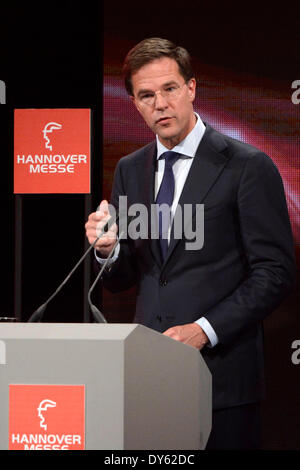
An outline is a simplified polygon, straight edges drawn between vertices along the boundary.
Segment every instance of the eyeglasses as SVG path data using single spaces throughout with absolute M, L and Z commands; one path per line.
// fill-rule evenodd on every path
M 186 83 L 181 84 L 183 85 L 179 85 L 175 84 L 169 85 L 164 88 L 155 92 L 149 91 L 140 93 L 137 99 L 142 105 L 154 106 L 155 101 L 158 93 L 169 102 L 173 100 L 174 101 L 178 98 L 181 92 L 181 90 Z

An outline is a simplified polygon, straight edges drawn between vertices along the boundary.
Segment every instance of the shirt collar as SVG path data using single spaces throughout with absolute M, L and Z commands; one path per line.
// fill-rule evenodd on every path
M 205 126 L 199 115 L 195 113 L 197 119 L 196 123 L 194 127 L 191 131 L 179 144 L 172 148 L 172 151 L 177 152 L 187 157 L 192 158 L 194 157 L 197 149 L 199 145 L 205 131 Z M 165 152 L 170 150 L 165 147 L 160 141 L 156 134 L 157 152 L 157 160 Z

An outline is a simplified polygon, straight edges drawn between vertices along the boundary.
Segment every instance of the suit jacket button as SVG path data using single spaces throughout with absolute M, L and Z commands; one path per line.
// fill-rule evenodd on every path
M 166 286 L 167 284 L 167 280 L 163 279 L 160 279 L 159 283 L 161 287 L 162 286 Z
M 157 318 L 157 319 L 160 323 L 162 320 L 161 316 L 158 315 Z

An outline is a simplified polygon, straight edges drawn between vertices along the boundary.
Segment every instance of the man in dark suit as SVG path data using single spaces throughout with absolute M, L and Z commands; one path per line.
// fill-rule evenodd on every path
M 292 236 L 281 177 L 271 159 L 256 148 L 221 134 L 203 122 L 193 109 L 196 84 L 187 51 L 164 39 L 152 38 L 141 42 L 129 52 L 124 63 L 125 84 L 131 100 L 156 136 L 155 141 L 120 160 L 116 168 L 111 203 L 118 209 L 120 196 L 127 196 L 128 207 L 137 203 L 144 204 L 150 215 L 152 203 L 167 203 L 171 209 L 171 217 L 176 219 L 178 208 L 189 204 L 192 210 L 189 222 L 195 225 L 199 204 L 204 204 L 204 244 L 188 250 L 184 229 L 181 238 L 174 237 L 174 226 L 169 226 L 164 237 L 160 220 L 158 224 L 160 239 L 143 238 L 123 240 L 114 255 L 104 281 L 106 287 L 115 292 L 138 285 L 135 321 L 199 349 L 213 376 L 213 426 L 207 449 L 254 449 L 259 447 L 259 404 L 264 392 L 262 320 L 275 309 L 294 284 L 295 268 Z M 91 244 L 95 239 L 97 231 L 109 217 L 107 202 L 103 200 L 98 211 L 90 215 L 85 229 Z M 97 244 L 96 256 L 100 265 L 111 250 L 117 235 L 115 224 Z

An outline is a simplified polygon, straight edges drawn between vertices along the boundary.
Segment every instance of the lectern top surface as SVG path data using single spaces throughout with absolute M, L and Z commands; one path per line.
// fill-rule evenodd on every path
M 21 323 L 2 323 L 0 326 L 0 339 L 22 339 L 95 339 L 120 340 L 124 339 L 138 327 L 145 328 L 140 325 L 134 324 L 109 324 L 87 323 Z

